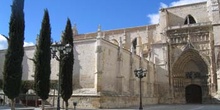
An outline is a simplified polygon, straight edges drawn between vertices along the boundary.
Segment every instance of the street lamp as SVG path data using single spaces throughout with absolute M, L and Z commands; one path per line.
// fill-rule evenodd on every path
M 73 102 L 74 110 L 76 110 L 77 102 Z
M 60 69 L 61 57 L 62 59 L 63 58 L 71 52 L 72 48 L 73 47 L 69 44 L 64 45 L 64 44 L 59 43 L 55 42 L 56 43 L 52 44 L 50 48 L 51 48 L 51 50 L 52 58 L 57 59 L 55 60 L 59 61 L 59 67 L 58 82 L 58 94 L 57 98 L 58 96 L 57 101 L 57 110 L 60 110 Z M 59 55 L 55 54 L 58 52 Z M 60 56 L 62 55 L 62 57 Z
M 143 109 L 142 104 L 142 99 L 141 86 L 141 79 L 144 77 L 146 77 L 147 70 L 140 68 L 139 69 L 135 69 L 134 72 L 135 76 L 139 78 L 140 80 L 139 84 L 140 86 L 140 102 L 139 109 L 142 110 Z

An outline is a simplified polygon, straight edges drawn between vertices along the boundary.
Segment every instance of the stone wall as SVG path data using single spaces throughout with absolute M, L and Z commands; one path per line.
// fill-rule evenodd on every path
M 174 26 L 183 25 L 187 16 L 188 15 L 189 15 L 193 16 L 197 24 L 198 23 L 207 22 L 211 21 L 209 20 L 206 6 L 206 2 L 201 2 L 203 3 L 199 3 L 187 5 L 183 5 L 183 6 L 167 8 L 168 15 L 167 20 L 168 18 L 168 22 L 167 26 Z
M 95 59 L 96 59 L 95 56 L 96 47 L 95 46 L 96 41 L 92 39 L 88 40 L 76 41 L 74 43 L 74 61 L 73 78 L 73 87 L 74 89 L 87 88 L 94 88 L 95 82 L 94 83 L 96 70 Z
M 134 69 L 138 69 L 140 67 L 144 68 L 148 70 L 147 76 L 142 79 L 142 87 L 143 105 L 148 104 L 158 104 L 158 98 L 157 90 L 158 92 L 158 87 L 155 81 L 155 72 L 153 64 L 149 62 L 145 59 L 138 56 L 133 53 L 133 54 L 125 49 L 121 48 L 117 45 L 103 39 L 95 39 L 85 40 L 88 42 L 78 40 L 75 44 L 75 50 L 78 52 L 74 58 L 79 58 L 80 63 L 75 65 L 74 68 L 79 65 L 83 66 L 79 68 L 79 77 L 81 77 L 81 69 L 86 68 L 86 66 L 82 65 L 84 61 L 91 64 L 95 64 L 94 68 L 95 72 L 88 71 L 87 76 L 93 76 L 94 78 L 92 84 L 96 84 L 92 87 L 83 86 L 83 81 L 80 81 L 81 88 L 74 89 L 72 97 L 69 101 L 70 103 L 74 102 L 74 101 L 78 103 L 78 108 L 115 108 L 135 106 L 139 106 L 139 79 L 135 77 L 134 73 Z M 90 48 L 87 54 L 83 54 L 83 48 L 89 48 Z M 93 58 L 95 59 L 94 63 L 91 59 L 85 60 L 85 56 L 89 58 Z M 50 98 L 49 102 L 52 103 L 52 101 Z M 75 84 L 76 85 L 74 81 L 73 88 Z M 78 80 L 77 78 L 73 80 Z M 77 63 L 77 59 L 75 60 Z
M 24 55 L 22 65 L 23 65 L 23 69 L 22 80 L 33 80 L 33 76 L 31 75 L 34 75 L 34 68 L 33 61 L 32 61 L 28 59 L 32 59 L 34 55 L 35 46 L 34 48 L 34 46 L 29 46 L 31 47 L 25 47 Z M 6 50 L 0 50 L 0 60 L 1 58 L 0 65 L 0 74 L 1 72 L 0 76 L 0 79 L 4 78 L 3 77 L 3 73 L 2 75 L 4 63 Z
M 138 56 L 133 53 L 129 52 L 127 49 L 119 48 L 119 46 L 112 43 L 103 39 L 100 39 L 100 44 L 101 50 L 98 60 L 97 57 L 97 43 L 98 39 L 89 39 L 85 40 L 79 40 L 74 42 L 74 58 L 73 85 L 73 97 L 69 100 L 71 101 L 76 98 L 78 98 L 78 104 L 83 108 L 100 108 L 104 107 L 108 108 L 133 106 L 138 104 L 139 88 L 139 79 L 134 76 L 134 69 L 138 69 L 140 67 L 144 68 L 148 70 L 147 77 L 142 79 L 142 86 L 143 100 L 144 104 L 153 103 L 157 103 L 157 101 L 148 101 L 157 99 L 157 98 L 154 92 L 156 88 L 155 87 L 155 79 L 154 70 L 152 64 L 145 59 Z M 25 53 L 23 61 L 23 73 L 22 80 L 33 80 L 34 71 L 34 67 L 33 62 L 28 58 L 33 58 L 35 49 L 35 46 L 25 47 Z M 59 71 L 59 67 L 58 63 L 55 59 L 51 59 L 51 80 L 57 80 L 57 74 Z M 4 60 L 5 50 L 0 51 L 1 58 Z M 97 75 L 97 68 L 98 68 L 103 72 Z M 102 85 L 100 90 L 98 93 L 97 85 Z M 102 75 L 100 82 L 97 82 L 99 75 Z M 1 73 L 3 66 L 3 60 L 2 59 L 1 65 Z M 56 95 L 57 91 L 54 92 L 49 95 Z M 47 100 L 52 104 L 51 98 Z M 119 102 L 115 102 L 116 99 Z M 130 103 L 127 101 L 130 100 Z
M 147 75 L 147 76 L 142 79 L 142 88 L 143 104 L 149 104 L 154 103 L 154 104 L 158 103 L 157 96 L 157 90 L 155 80 L 154 66 L 149 62 L 145 59 L 130 52 L 125 49 L 121 48 L 114 44 L 103 39 L 98 39 L 101 40 L 101 56 L 102 62 L 100 66 L 102 73 L 101 75 L 100 73 L 101 79 L 101 103 L 100 101 L 101 107 L 110 108 L 115 108 L 133 106 L 137 106 L 139 101 L 138 99 L 139 97 L 139 79 L 135 77 L 134 73 L 134 69 L 142 68 L 148 70 Z
M 6 50 L 0 50 L 0 60 L 1 58 L 0 65 L 0 71 L 1 75 L 0 73 L 0 79 L 3 79 L 3 73 L 2 75 L 4 63 L 5 58 L 5 54 Z

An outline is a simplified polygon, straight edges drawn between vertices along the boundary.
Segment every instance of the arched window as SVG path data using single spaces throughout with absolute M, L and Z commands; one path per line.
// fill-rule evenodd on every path
M 195 18 L 190 15 L 188 15 L 185 19 L 184 24 L 192 24 L 196 23 L 195 19 L 193 19 Z
M 134 53 L 136 53 L 137 42 L 137 38 L 135 38 L 132 42 L 133 50 L 134 48 Z

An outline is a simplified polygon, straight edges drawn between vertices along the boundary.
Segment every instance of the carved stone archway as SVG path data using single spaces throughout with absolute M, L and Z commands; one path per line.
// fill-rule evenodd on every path
M 202 94 L 202 98 L 207 98 L 209 93 L 209 88 L 208 86 L 209 80 L 208 71 L 209 73 L 208 67 L 208 63 L 206 59 L 200 55 L 198 51 L 192 48 L 188 48 L 182 52 L 180 56 L 175 62 L 172 67 L 172 78 L 173 86 L 174 102 L 179 103 L 187 103 L 188 99 L 186 99 L 186 90 L 185 90 L 188 85 L 190 85 L 194 84 L 199 86 L 200 87 L 201 87 Z

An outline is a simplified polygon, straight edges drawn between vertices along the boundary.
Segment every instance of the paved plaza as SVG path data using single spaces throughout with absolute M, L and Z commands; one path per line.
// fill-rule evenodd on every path
M 220 110 L 220 104 L 191 104 L 177 105 L 171 104 L 173 105 L 151 105 L 143 106 L 143 110 Z M 98 109 L 101 110 L 139 110 L 139 107 L 132 107 L 128 108 L 114 109 Z M 16 108 L 16 110 L 41 110 L 41 108 L 36 108 L 30 107 L 26 108 L 20 107 L 22 108 Z M 0 107 L 0 110 L 10 110 L 10 108 L 2 107 Z M 94 109 L 80 109 L 76 108 L 76 110 L 96 110 Z M 45 110 L 56 110 L 56 108 L 48 108 Z M 72 108 L 68 109 L 71 110 L 75 110 Z M 60 109 L 63 110 L 65 109 Z
M 191 104 L 177 105 L 171 104 L 173 105 L 152 105 L 144 106 L 143 109 L 146 110 L 220 110 L 220 104 Z M 136 108 L 128 108 L 126 109 L 133 110 L 138 110 L 139 107 L 134 107 Z

